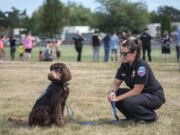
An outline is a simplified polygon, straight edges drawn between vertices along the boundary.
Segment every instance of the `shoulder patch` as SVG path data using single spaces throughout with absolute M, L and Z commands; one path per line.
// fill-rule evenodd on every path
M 145 74 L 146 73 L 145 68 L 144 66 L 140 66 L 137 71 L 137 75 L 141 77 L 143 77 Z

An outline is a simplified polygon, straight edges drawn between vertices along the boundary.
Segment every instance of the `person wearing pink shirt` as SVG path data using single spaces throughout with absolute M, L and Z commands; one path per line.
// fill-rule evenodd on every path
M 23 40 L 23 44 L 25 49 L 24 58 L 26 60 L 30 60 L 31 59 L 31 55 L 33 44 L 33 36 L 32 38 L 31 33 L 28 33 Z
M 4 59 L 5 52 L 4 47 L 4 43 L 3 39 L 4 41 L 4 36 L 0 36 L 0 61 Z

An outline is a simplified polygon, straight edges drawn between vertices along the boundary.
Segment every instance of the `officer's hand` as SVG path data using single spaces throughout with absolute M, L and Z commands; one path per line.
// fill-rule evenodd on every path
M 109 91 L 107 94 L 107 99 L 110 103 L 111 101 L 111 99 Z
M 108 92 L 107 97 L 108 101 L 110 102 L 115 100 L 116 96 L 115 92 Z
M 117 96 L 115 96 L 111 99 L 111 103 L 112 101 L 117 102 L 118 100 Z

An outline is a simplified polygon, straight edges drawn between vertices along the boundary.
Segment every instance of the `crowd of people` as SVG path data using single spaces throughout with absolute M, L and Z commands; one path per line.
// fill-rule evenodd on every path
M 16 49 L 18 49 L 19 59 L 20 60 L 30 60 L 31 58 L 31 54 L 33 46 L 33 42 L 34 40 L 32 36 L 31 37 L 31 33 L 27 33 L 26 35 L 19 44 L 17 48 L 16 39 L 16 37 L 14 36 L 10 36 L 9 38 L 4 36 L 1 36 L 0 41 L 0 59 L 1 61 L 5 59 L 5 51 L 4 42 L 5 38 L 8 39 L 10 48 L 10 57 L 12 61 L 15 60 Z
M 4 46 L 5 40 L 9 42 L 10 52 L 10 57 L 11 61 L 15 60 L 16 52 L 18 52 L 19 60 L 22 61 L 29 61 L 31 60 L 31 56 L 33 48 L 34 47 L 36 46 L 37 42 L 36 42 L 34 37 L 28 32 L 22 40 L 18 43 L 17 44 L 17 40 L 15 36 L 6 37 L 4 36 L 0 36 L 0 61 L 6 60 L 5 59 L 5 44 Z M 46 47 L 39 51 L 39 61 L 53 61 L 54 57 L 55 58 L 60 61 L 61 53 L 59 49 L 59 47 L 61 43 L 61 41 L 59 40 L 50 40 L 46 43 Z M 55 57 L 52 52 L 54 47 L 56 55 Z
M 120 35 L 117 35 L 114 31 L 110 33 L 107 33 L 105 36 L 101 37 L 99 31 L 95 30 L 94 34 L 92 36 L 91 42 L 92 48 L 92 61 L 95 62 L 99 62 L 100 60 L 100 52 L 101 46 L 103 43 L 104 49 L 104 57 L 103 59 L 106 64 L 110 61 L 118 62 L 118 58 L 120 45 L 123 41 L 128 39 L 129 38 L 138 38 L 141 40 L 142 44 L 142 57 L 145 61 L 146 59 L 146 54 L 148 57 L 148 61 L 150 62 L 152 61 L 151 52 L 152 51 L 151 46 L 151 42 L 152 38 L 150 34 L 149 35 L 148 30 L 146 27 L 143 32 L 137 37 L 133 37 L 131 33 L 123 31 Z M 16 49 L 18 50 L 19 58 L 19 60 L 30 61 L 31 57 L 32 50 L 35 45 L 34 39 L 30 32 L 26 34 L 26 35 L 19 44 L 17 48 L 17 45 L 15 36 L 10 36 L 8 40 L 9 40 L 10 50 L 10 57 L 12 61 L 15 60 Z M 54 39 L 55 40 L 50 40 L 46 43 L 46 47 L 44 49 L 39 51 L 39 61 L 53 61 L 53 59 L 55 59 L 60 60 L 61 56 L 60 46 L 62 42 L 62 40 L 58 40 Z M 167 31 L 164 31 L 163 35 L 161 38 L 161 49 L 162 57 L 164 62 L 168 62 L 169 60 L 169 56 L 171 52 L 171 45 L 172 39 L 170 35 Z M 80 32 L 77 32 L 75 36 L 71 39 L 74 41 L 74 46 L 77 53 L 77 60 L 78 62 L 82 61 L 82 56 L 83 46 L 85 39 Z M 180 28 L 178 28 L 176 33 L 176 47 L 177 61 L 180 61 L 179 59 L 180 55 Z M 1 61 L 5 59 L 5 53 L 4 42 L 5 36 L 0 36 L 0 59 Z M 52 53 L 55 52 L 55 55 Z
M 60 60 L 61 56 L 61 52 L 59 48 L 60 48 L 61 41 L 59 40 L 49 40 L 47 43 L 46 48 L 43 48 L 45 49 L 39 51 L 39 61 L 52 61 L 56 58 L 58 60 Z M 55 55 L 53 55 L 53 49 L 55 49 Z
M 152 38 L 150 34 L 149 35 L 148 30 L 146 27 L 143 32 L 137 37 L 133 37 L 131 33 L 123 31 L 119 37 L 115 32 L 109 33 L 108 33 L 103 37 L 101 37 L 98 31 L 95 31 L 93 35 L 91 40 L 92 42 L 92 61 L 95 62 L 99 62 L 99 60 L 101 44 L 103 44 L 104 48 L 104 59 L 103 59 L 105 63 L 108 63 L 109 61 L 113 61 L 117 62 L 118 61 L 118 57 L 120 45 L 123 41 L 128 39 L 129 38 L 133 39 L 138 38 L 142 43 L 142 58 L 145 60 L 147 60 L 146 58 L 146 54 L 148 56 L 148 60 L 150 63 L 152 60 L 152 55 L 151 57 L 152 47 L 151 42 Z M 164 62 L 169 62 L 169 58 L 171 51 L 172 38 L 168 32 L 166 31 L 164 31 L 163 35 L 160 40 L 161 42 L 161 48 L 162 58 Z M 83 41 L 85 40 L 81 34 L 77 33 L 77 36 L 73 38 L 74 42 L 75 48 L 78 54 L 77 59 L 77 61 L 81 61 L 81 56 L 83 45 Z M 179 47 L 180 45 L 180 28 L 178 28 L 175 40 L 176 40 L 176 47 L 177 61 L 179 61 L 180 53 Z

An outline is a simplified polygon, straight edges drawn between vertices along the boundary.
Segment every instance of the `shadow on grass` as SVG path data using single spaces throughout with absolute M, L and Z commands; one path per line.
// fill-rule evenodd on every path
M 108 125 L 115 126 L 125 128 L 129 126 L 136 126 L 140 124 L 144 124 L 146 123 L 142 123 L 131 121 L 133 120 L 127 120 L 123 119 L 116 121 L 118 120 L 103 119 L 101 119 L 93 121 L 84 120 L 80 121 L 81 120 L 73 119 L 75 120 L 71 120 L 66 123 L 71 125 L 74 124 L 76 124 L 82 126 L 93 126 Z
M 29 127 L 28 124 L 29 123 L 25 120 L 23 120 L 16 118 L 18 119 L 14 118 L 8 118 L 7 121 L 3 121 L 6 123 L 10 126 L 17 128 L 17 127 L 21 127 L 25 128 Z
M 129 126 L 133 126 L 134 127 L 139 125 L 140 124 L 146 124 L 148 123 L 134 122 L 136 121 L 122 119 L 118 121 L 116 120 L 105 119 L 101 119 L 93 121 L 74 119 L 72 120 L 67 120 L 66 123 L 65 127 L 69 125 L 69 126 L 76 125 L 81 126 L 79 127 L 88 126 L 98 126 L 107 125 L 114 126 L 118 127 L 125 128 Z M 19 119 L 8 118 L 7 120 L 3 122 L 5 124 L 3 125 L 8 125 L 9 128 L 32 128 L 28 125 L 27 121 Z

